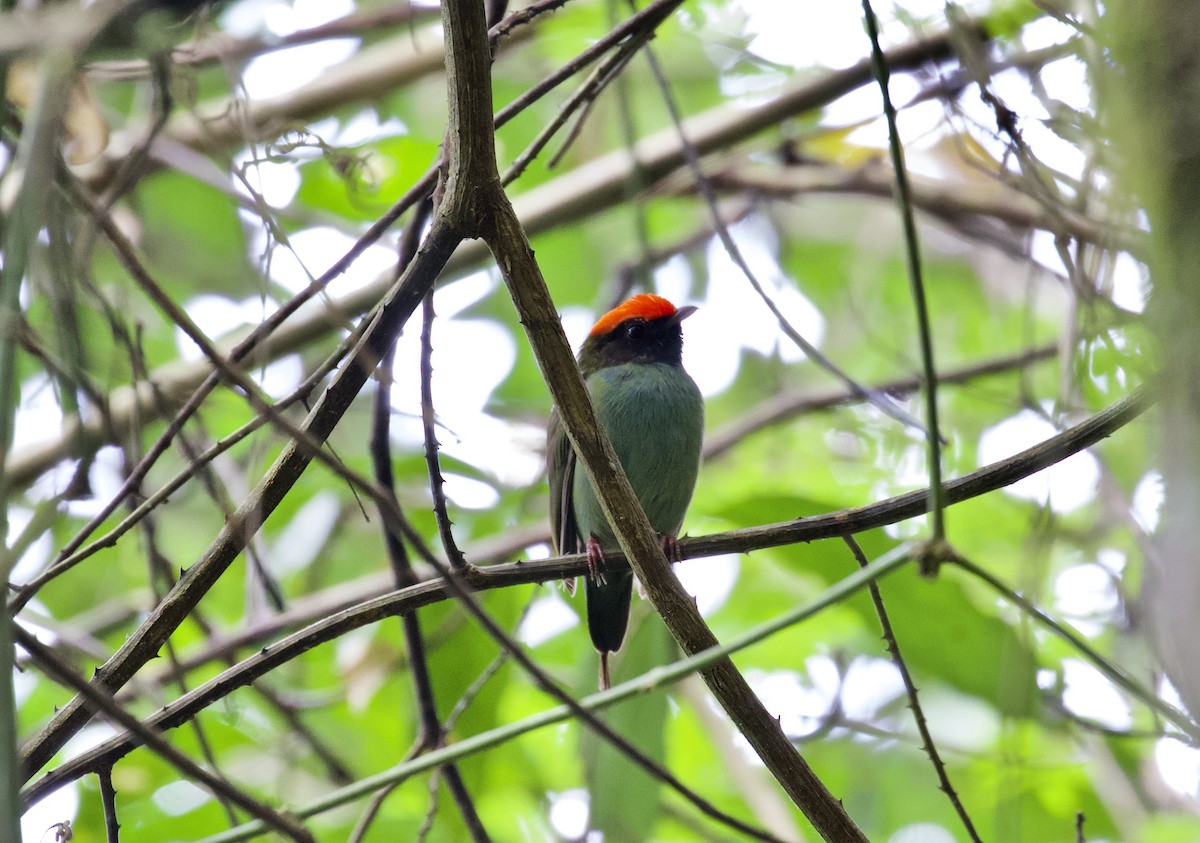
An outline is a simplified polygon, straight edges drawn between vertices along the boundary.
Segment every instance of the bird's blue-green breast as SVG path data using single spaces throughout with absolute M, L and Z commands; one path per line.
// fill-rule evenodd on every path
M 589 375 L 586 382 L 599 419 L 654 529 L 661 534 L 675 534 L 679 530 L 694 489 L 699 466 L 703 427 L 703 400 L 698 388 L 682 367 L 663 363 L 633 363 L 606 367 Z M 595 535 L 604 549 L 616 549 L 616 542 L 584 471 L 574 473 L 574 509 L 580 537 Z

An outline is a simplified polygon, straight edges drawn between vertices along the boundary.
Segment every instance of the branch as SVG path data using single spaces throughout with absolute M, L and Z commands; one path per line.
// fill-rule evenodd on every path
M 840 581 L 813 600 L 735 638 L 727 644 L 652 670 L 643 675 L 583 699 L 574 707 L 595 712 L 635 696 L 649 693 L 694 673 L 702 667 L 762 641 L 786 628 L 807 619 L 865 587 L 867 583 L 896 569 L 908 561 L 908 546 L 902 546 Z M 307 818 L 346 804 L 370 793 L 416 774 L 490 748 L 539 728 L 568 720 L 576 713 L 572 706 L 560 705 L 529 717 L 462 740 L 335 791 L 294 812 L 296 816 Z M 208 839 L 204 843 L 231 843 L 249 838 L 262 831 L 261 823 L 250 823 Z M 41 798 L 54 788 L 43 789 L 40 781 L 23 795 L 31 802 Z M 92 758 L 99 756 L 112 744 L 125 736 L 118 736 L 85 754 Z M 82 756 L 63 767 L 78 766 Z M 193 692 L 197 693 L 211 686 L 211 682 Z M 117 759 L 128 752 L 127 748 L 116 754 Z M 58 781 L 53 787 L 61 786 L 65 781 Z
M 923 710 L 919 702 L 918 691 L 901 652 L 898 639 L 895 635 L 878 583 L 872 580 L 867 586 L 878 618 L 886 648 L 901 678 L 921 741 L 922 746 L 933 764 L 940 788 L 947 795 L 973 843 L 982 843 L 971 819 L 950 781 L 943 761 L 936 747 Z M 847 536 L 844 540 L 861 569 L 867 567 L 870 563 L 860 546 L 853 537 Z
M 176 727 L 225 696 L 315 647 L 368 624 L 450 598 L 452 593 L 443 579 L 433 579 L 330 614 L 273 645 L 263 647 L 252 656 L 164 708 L 146 721 L 160 728 Z M 881 502 L 809 518 L 680 540 L 681 556 L 686 559 L 750 551 L 852 535 L 922 515 L 929 502 L 928 489 L 920 489 Z M 1060 462 L 1100 441 L 1141 415 L 1152 400 L 1140 389 L 1100 413 L 1030 449 L 945 484 L 948 505 L 990 493 Z M 587 574 L 586 556 L 579 554 L 551 559 L 521 562 L 472 570 L 465 583 L 475 592 L 516 585 L 554 581 Z M 128 736 L 119 736 L 48 773 L 24 792 L 25 801 L 35 801 L 64 783 L 99 768 L 100 762 L 111 763 L 138 745 Z M 606 555 L 606 564 L 619 566 L 624 557 L 614 552 Z
M 482 233 L 495 256 L 565 428 L 583 468 L 597 490 L 603 511 L 654 607 L 686 653 L 695 654 L 719 644 L 665 560 L 654 531 L 633 492 L 611 446 L 601 430 L 557 314 L 521 224 L 496 179 L 476 186 L 483 204 L 489 205 L 495 219 Z M 826 840 L 866 840 L 845 811 L 802 758 L 728 657 L 702 668 L 702 675 L 715 697 L 797 805 Z
M 925 402 L 927 430 L 928 458 L 931 497 L 932 543 L 939 544 L 945 543 L 944 498 L 942 483 L 942 457 L 937 398 L 937 377 L 934 359 L 932 334 L 920 258 L 919 242 L 905 163 L 896 118 L 896 110 L 892 103 L 889 90 L 890 70 L 880 44 L 878 22 L 869 0 L 861 0 L 870 41 L 873 69 L 881 92 L 883 108 L 889 132 L 889 150 L 892 160 L 896 202 L 901 217 L 906 247 L 905 251 L 908 275 L 915 309 L 922 363 L 922 391 Z M 966 825 L 974 840 L 974 831 L 968 819 Z
M 14 637 L 18 645 L 27 651 L 47 674 L 68 687 L 74 688 L 96 708 L 104 711 L 105 715 L 123 728 L 135 734 L 158 755 L 185 776 L 202 784 L 212 792 L 234 803 L 262 821 L 265 825 L 300 843 L 315 843 L 315 838 L 296 820 L 251 798 L 239 788 L 201 767 L 185 754 L 170 744 L 152 727 L 145 725 L 123 708 L 105 691 L 95 687 L 76 674 L 74 670 L 23 628 L 14 625 Z
M 134 634 L 130 636 L 107 663 L 99 670 L 92 682 L 111 693 L 124 685 L 146 662 L 155 657 L 161 646 L 244 548 L 246 543 L 289 491 L 312 458 L 311 452 L 292 440 L 238 510 L 229 517 L 214 541 Z M 459 238 L 441 217 L 434 224 L 419 255 L 390 292 L 351 356 L 301 425 L 310 442 L 323 443 L 347 409 L 407 319 L 444 266 Z M 22 750 L 23 771 L 26 778 L 41 767 L 90 719 L 93 707 L 79 695 L 64 706 Z
M 623 149 L 602 156 L 520 196 L 514 206 L 529 235 L 542 233 L 615 206 L 626 199 L 625 187 L 638 171 L 651 181 L 660 179 L 686 163 L 678 131 L 672 126 L 638 142 L 635 160 Z M 775 129 L 781 121 L 820 107 L 871 81 L 869 62 L 860 63 L 816 80 L 800 79 L 783 89 L 776 97 L 748 108 L 730 105 L 717 107 L 685 121 L 684 131 L 700 155 L 735 144 L 762 132 Z M 8 469 L 11 484 L 25 485 L 84 444 L 100 445 L 128 433 L 135 404 L 148 422 L 156 411 L 146 386 L 117 388 L 107 397 L 113 423 L 109 428 L 96 419 L 68 421 L 57 438 L 24 448 L 13 454 Z M 386 296 L 393 280 L 390 274 L 335 302 L 329 310 L 291 320 L 255 346 L 256 360 L 265 365 L 344 325 L 344 314 L 359 314 Z M 152 376 L 162 393 L 182 400 L 211 374 L 212 368 L 204 362 L 175 362 L 159 368 Z M 887 52 L 889 65 L 897 70 L 946 59 L 951 53 L 946 32 L 940 32 Z M 447 272 L 459 272 L 482 263 L 488 253 L 482 243 L 463 243 L 447 266 Z M 330 309 L 340 318 L 329 318 Z
M 1146 255 L 1146 237 L 1138 231 L 1097 221 L 1065 206 L 1050 214 L 1044 204 L 1000 179 L 983 186 L 909 172 L 910 197 L 914 207 L 955 224 L 978 217 L 993 219 L 1019 229 L 1040 229 L 1081 241 L 1125 251 L 1144 260 Z M 894 178 L 880 162 L 871 162 L 852 170 L 826 164 L 778 165 L 742 161 L 730 164 L 709 176 L 711 183 L 722 190 L 749 191 L 761 196 L 793 199 L 803 195 L 824 193 L 855 194 L 885 198 L 894 197 Z

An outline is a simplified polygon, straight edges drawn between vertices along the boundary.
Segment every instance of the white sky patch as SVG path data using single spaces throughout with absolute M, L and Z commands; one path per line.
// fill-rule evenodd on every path
M 251 376 L 271 398 L 280 399 L 294 391 L 304 377 L 303 363 L 301 358 L 297 353 L 279 358 L 263 367 L 252 371 Z
M 550 800 L 549 815 L 550 823 L 563 840 L 579 840 L 587 832 L 590 813 L 590 798 L 586 789 L 576 789 L 558 793 L 552 792 L 548 794 Z
M 247 96 L 250 100 L 274 98 L 295 90 L 320 77 L 329 68 L 345 61 L 355 54 L 359 45 L 359 38 L 339 38 L 323 40 L 265 53 L 251 60 L 242 73 L 242 80 Z
M 294 233 L 289 240 L 290 249 L 280 244 L 273 245 L 270 275 L 272 279 L 294 293 L 304 290 L 314 278 L 318 277 L 346 254 L 355 243 L 355 238 L 329 226 L 319 226 Z M 328 293 L 335 298 L 342 297 L 375 281 L 380 275 L 396 267 L 397 257 L 394 249 L 377 242 L 364 250 L 347 270 L 332 281 L 327 288 Z
M 1138 523 L 1149 533 L 1153 533 L 1156 529 L 1158 524 L 1164 499 L 1163 479 L 1160 472 L 1156 470 L 1145 473 L 1135 488 L 1132 501 L 1132 508 L 1133 514 Z
M 684 305 L 693 286 L 694 276 L 687 259 L 683 254 L 675 254 L 654 270 L 654 287 L 657 294 L 666 298 L 678 306 Z
M 1063 704 L 1072 712 L 1081 717 L 1096 721 L 1114 729 L 1128 729 L 1132 723 L 1132 714 L 1128 703 L 1121 693 L 1097 670 L 1088 663 L 1075 659 L 1064 659 L 1062 665 L 1065 688 L 1062 695 Z
M 805 676 L 794 671 L 780 670 L 773 671 L 747 670 L 747 680 L 768 710 L 779 719 L 785 732 L 790 735 L 802 735 L 812 730 L 828 712 L 842 686 L 837 665 L 826 656 L 814 656 L 804 660 Z M 754 755 L 747 743 L 745 750 Z
M 495 507 L 500 501 L 500 496 L 496 489 L 490 485 L 479 480 L 450 472 L 444 472 L 445 483 L 444 488 L 447 500 L 464 509 L 485 510 Z
M 843 681 L 842 700 L 846 716 L 854 720 L 871 721 L 877 718 L 880 710 L 905 692 L 900 674 L 893 663 L 884 658 L 859 657 L 854 660 L 847 670 Z
M 269 8 L 273 6 L 287 7 L 277 0 L 241 0 L 238 2 L 229 4 L 224 8 L 219 16 L 220 28 L 231 36 L 238 38 L 247 38 L 262 34 L 265 26 L 265 17 Z
M 1043 504 L 1048 501 L 1051 508 L 1060 513 L 1071 512 L 1093 500 L 1096 494 L 1099 477 L 1099 470 L 1094 457 L 1086 452 L 1080 452 L 1057 464 L 1005 487 L 1003 491 L 1010 496 Z M 980 465 L 985 465 L 1004 459 L 1044 441 L 1058 432 L 1052 424 L 1031 410 L 1026 409 L 986 430 L 981 435 L 978 449 Z
M 1090 636 L 1102 632 L 1104 625 L 1097 623 L 1087 623 L 1077 619 L 1097 619 L 1108 615 L 1117 609 L 1119 600 L 1112 574 L 1099 564 L 1084 564 L 1070 567 L 1059 573 L 1055 580 L 1055 606 L 1059 612 L 1074 619 L 1078 628 Z
M 288 12 L 271 21 L 271 28 L 276 34 L 285 35 L 297 30 L 312 28 L 330 22 L 353 12 L 354 8 L 353 0 L 291 0 L 290 4 L 277 4 Z
M 906 75 L 893 75 L 889 83 L 889 92 L 892 103 L 897 107 L 897 129 L 906 152 L 913 160 L 907 162 L 911 171 L 922 172 L 917 165 L 921 157 L 912 152 L 936 137 L 936 132 L 945 127 L 945 110 L 942 104 L 932 100 L 910 107 L 904 106 L 922 92 L 922 85 L 916 78 Z M 886 119 L 882 115 L 882 94 L 876 86 L 870 85 L 836 101 L 826 108 L 823 117 L 823 124 L 829 126 L 847 126 L 863 120 L 871 120 L 845 136 L 849 144 L 877 148 L 882 155 L 889 145 L 889 131 Z
M 811 0 L 792 0 L 788 3 L 780 3 L 775 0 L 741 0 L 739 5 L 748 15 L 746 33 L 751 36 L 749 51 L 773 63 L 800 68 L 818 65 L 837 69 L 852 65 L 862 56 L 868 43 L 863 26 L 861 7 L 851 3 L 828 3 Z
M 958 692 L 946 686 L 920 687 L 920 700 L 927 722 L 935 741 L 958 750 L 982 752 L 994 746 L 1001 733 L 1001 718 L 995 709 L 986 702 L 976 697 Z M 900 725 L 915 736 L 916 732 L 910 713 L 906 707 Z
M 182 816 L 202 806 L 212 798 L 209 794 L 188 780 L 180 779 L 157 789 L 151 796 L 152 801 L 158 809 L 169 816 Z
M 1140 313 L 1144 311 L 1149 289 L 1149 281 L 1146 266 L 1125 252 L 1118 252 L 1114 261 L 1112 272 L 1112 300 L 1115 305 L 1131 312 Z
M 1028 23 L 1021 29 L 1020 40 L 1026 50 L 1034 51 L 1064 43 L 1076 36 L 1077 32 L 1074 28 L 1063 22 L 1046 15 Z
M 40 373 L 25 380 L 20 386 L 20 402 L 15 414 L 13 444 L 14 451 L 47 438 L 47 432 L 56 432 L 61 428 L 63 416 L 57 397 L 49 379 L 45 374 Z
M 566 601 L 560 588 L 553 585 L 546 594 L 533 602 L 528 612 L 516 631 L 516 639 L 530 647 L 536 647 L 573 628 L 580 624 L 580 617 Z
M 50 627 L 56 627 L 56 624 L 44 625 L 39 619 L 50 618 L 54 616 L 43 603 L 36 597 L 30 600 L 19 619 L 20 625 L 35 636 L 42 643 L 46 645 L 55 645 L 59 639 L 56 629 Z
M 117 446 L 104 446 L 97 452 L 88 472 L 88 481 L 93 496 L 84 499 L 64 501 L 60 504 L 60 513 L 86 521 L 97 514 L 116 494 L 121 487 L 125 476 L 123 455 Z M 29 489 L 28 496 L 33 499 L 46 500 L 60 493 L 70 482 L 77 468 L 78 460 L 65 460 L 60 462 L 51 470 L 40 476 Z
M 778 321 L 758 295 L 715 237 L 708 247 L 709 280 L 705 300 L 696 303 L 699 310 L 685 322 L 684 364 L 704 395 L 710 397 L 728 388 L 736 375 L 742 348 L 767 357 L 777 353 L 784 362 L 798 362 L 807 359 L 799 347 L 784 335 Z M 818 349 L 824 338 L 825 322 L 819 311 L 798 289 L 796 281 L 785 276 L 775 257 L 778 248 L 773 232 L 762 220 L 748 220 L 731 227 L 730 233 L 755 277 L 794 329 Z M 662 290 L 679 288 L 683 268 L 666 268 L 658 274 Z
M 336 525 L 341 512 L 341 507 L 338 496 L 330 490 L 315 495 L 303 504 L 292 519 L 277 533 L 270 545 L 268 560 L 270 570 L 275 574 L 281 576 L 294 573 L 307 567 L 320 555 Z
M 736 582 L 740 568 L 738 556 L 734 554 L 727 554 L 714 557 L 685 560 L 673 567 L 685 590 L 695 598 L 700 613 L 706 617 L 718 610 L 725 604 Z
M 246 181 L 262 198 L 270 207 L 281 208 L 290 204 L 301 184 L 301 176 L 295 162 L 259 160 L 246 169 Z M 248 151 L 244 151 L 235 158 L 238 166 L 244 165 L 252 159 Z M 241 213 L 253 223 L 259 223 L 260 219 L 257 213 L 243 209 Z M 247 194 L 246 185 L 239 180 L 234 180 L 235 189 L 240 193 Z
M 72 782 L 52 793 L 29 808 L 22 816 L 20 821 L 22 838 L 29 843 L 54 840 L 54 832 L 47 832 L 56 824 L 75 821 L 81 801 L 78 792 L 78 782 Z
M 479 319 L 466 320 L 440 319 L 434 323 L 432 343 L 433 400 L 438 419 L 453 436 L 462 438 L 470 416 L 478 415 L 493 391 L 510 373 L 516 360 L 516 350 L 511 333 L 495 321 Z M 420 413 L 420 348 L 419 325 L 412 325 L 398 343 L 394 373 L 393 406 L 401 411 Z M 443 437 L 445 445 L 451 446 L 450 437 Z
M 41 534 L 28 548 L 17 561 L 10 574 L 9 580 L 14 583 L 25 583 L 42 571 L 49 559 L 54 547 L 54 539 L 50 530 Z M 34 515 L 34 511 L 24 506 L 10 506 L 7 513 L 10 539 L 20 536 L 30 523 Z
M 513 489 L 533 485 L 544 471 L 545 427 L 520 422 L 500 419 L 482 412 L 471 414 L 465 413 L 456 418 L 454 426 L 448 430 L 438 432 L 443 452 L 486 471 L 500 483 Z
M 956 838 L 949 830 L 942 826 L 931 822 L 922 822 L 904 826 L 889 837 L 887 843 L 955 843 Z
M 597 315 L 587 308 L 576 306 L 568 306 L 560 310 L 560 320 L 573 350 L 577 353 L 597 319 Z M 694 316 L 688 319 L 689 326 L 695 318 Z
M 17 709 L 21 707 L 37 687 L 40 680 L 31 670 L 13 670 L 13 676 L 14 698 Z M 22 621 L 20 626 L 28 628 L 29 625 Z M 38 612 L 42 611 L 43 606 L 37 606 Z M 42 640 L 42 636 L 38 635 L 39 640 Z M 12 582 L 18 582 L 15 578 Z M 31 601 L 31 605 L 37 601 Z
M 1071 56 L 1050 63 L 1041 68 L 1039 77 L 1048 94 L 1056 100 L 1069 107 L 1082 112 L 1091 110 L 1092 106 L 1091 90 L 1087 82 L 1087 67 L 1078 57 Z M 1065 28 L 1065 25 L 1046 17 L 1034 23 L 1051 22 Z
M 258 297 L 248 298 L 239 302 L 220 295 L 206 293 L 193 298 L 184 305 L 185 312 L 206 339 L 212 341 L 239 326 L 259 324 L 275 306 L 270 300 L 265 301 Z M 185 360 L 202 360 L 205 355 L 198 345 L 179 327 L 175 327 L 175 340 L 180 357 Z
M 1200 795 L 1200 751 L 1172 738 L 1162 738 L 1157 741 L 1154 751 L 1154 760 L 1165 783 L 1177 793 L 1194 798 Z
M 407 127 L 398 117 L 392 116 L 380 123 L 378 113 L 372 108 L 366 108 L 357 112 L 345 121 L 339 121 L 335 118 L 313 124 L 311 128 L 313 133 L 339 146 L 349 147 L 358 146 L 386 137 L 394 137 L 407 133 Z
M 434 297 L 434 308 L 437 315 L 445 318 L 454 317 L 472 305 L 482 300 L 497 288 L 500 280 L 498 273 L 490 270 L 479 270 L 451 283 L 437 286 Z
M 1105 548 L 1098 551 L 1096 555 L 1096 563 L 1114 576 L 1121 576 L 1127 563 L 1127 557 L 1122 551 L 1112 548 Z
M 440 318 L 434 324 L 432 341 L 433 395 L 439 439 L 446 453 L 468 462 L 489 473 L 506 485 L 529 485 L 541 473 L 544 432 L 535 426 L 501 421 L 482 413 L 491 393 L 509 375 L 516 361 L 516 348 L 511 332 L 493 320 Z M 420 321 L 411 324 L 398 340 L 392 394 L 394 441 L 403 446 L 414 446 L 424 441 L 420 426 Z M 461 283 L 468 285 L 447 301 L 447 312 L 468 306 L 474 299 L 481 279 L 473 277 Z M 456 494 L 471 495 L 465 485 Z
M 329 39 L 266 53 L 250 61 L 243 73 L 243 81 L 250 98 L 269 98 L 300 87 L 318 77 L 329 67 L 347 59 L 357 51 L 359 38 Z M 291 3 L 235 3 L 228 13 L 222 16 L 222 24 L 232 32 L 244 35 L 260 34 L 264 28 L 274 35 L 283 36 L 326 23 L 353 11 L 352 0 L 295 0 Z

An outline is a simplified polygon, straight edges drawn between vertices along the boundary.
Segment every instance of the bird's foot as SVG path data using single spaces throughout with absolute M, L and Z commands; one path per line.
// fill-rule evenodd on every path
M 604 574 L 606 565 L 603 552 L 595 536 L 589 536 L 586 545 L 588 572 L 589 577 L 595 585 L 602 586 L 606 584 L 606 578 Z
M 674 564 L 682 561 L 681 551 L 680 550 L 677 537 L 672 534 L 665 534 L 661 536 L 661 543 L 663 552 L 668 562 Z

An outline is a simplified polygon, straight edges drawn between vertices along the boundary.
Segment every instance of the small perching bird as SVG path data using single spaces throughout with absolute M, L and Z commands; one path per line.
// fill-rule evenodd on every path
M 645 293 L 631 298 L 597 320 L 579 351 L 578 359 L 596 414 L 653 528 L 662 538 L 664 552 L 670 561 L 678 561 L 677 535 L 695 487 L 700 460 L 704 418 L 702 394 L 682 366 L 682 321 L 696 310 L 692 307 L 675 308 L 671 301 Z M 628 623 L 633 577 L 630 571 L 605 572 L 604 551 L 620 549 L 585 471 L 576 470 L 576 456 L 555 410 L 550 417 L 547 451 L 552 537 L 556 553 L 587 551 L 589 574 L 586 583 L 588 625 L 593 643 L 600 654 L 600 686 L 610 686 L 608 655 L 621 647 Z

